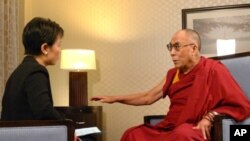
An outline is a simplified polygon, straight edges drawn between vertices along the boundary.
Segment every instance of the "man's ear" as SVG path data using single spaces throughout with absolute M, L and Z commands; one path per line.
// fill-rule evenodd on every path
M 43 43 L 41 46 L 41 53 L 45 55 L 49 54 L 48 53 L 48 44 L 47 43 Z
M 193 46 L 193 50 L 196 51 L 196 50 L 199 51 L 199 48 L 197 44 L 194 44 Z
M 199 53 L 199 49 L 197 45 L 195 43 L 192 47 L 192 50 L 193 54 L 197 54 L 198 51 Z

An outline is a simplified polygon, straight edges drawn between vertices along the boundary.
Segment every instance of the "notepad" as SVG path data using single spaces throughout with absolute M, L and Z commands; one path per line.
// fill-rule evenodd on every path
M 78 136 L 83 136 L 91 134 L 100 133 L 102 132 L 96 127 L 86 127 L 88 128 L 84 128 L 76 129 L 75 131 L 75 135 Z

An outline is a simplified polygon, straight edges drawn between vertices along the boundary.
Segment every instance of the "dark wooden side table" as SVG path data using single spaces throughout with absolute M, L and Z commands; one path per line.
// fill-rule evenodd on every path
M 60 113 L 66 117 L 66 118 L 71 119 L 76 123 L 76 128 L 91 127 L 95 126 L 99 128 L 102 132 L 102 107 L 100 106 L 78 106 L 76 107 L 55 107 L 58 111 Z M 82 137 L 81 138 L 85 141 L 102 141 L 102 133 L 98 134 L 93 134 Z M 85 122 L 84 124 L 80 124 L 83 122 Z

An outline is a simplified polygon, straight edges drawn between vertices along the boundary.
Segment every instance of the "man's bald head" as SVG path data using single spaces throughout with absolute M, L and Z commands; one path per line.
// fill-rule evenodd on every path
M 201 46 L 199 34 L 195 31 L 191 29 L 182 29 L 175 33 L 171 40 L 171 41 L 168 45 L 168 47 L 171 57 L 176 68 L 180 69 L 182 72 L 186 73 L 190 71 L 199 61 L 200 57 L 200 52 Z
M 184 29 L 180 30 L 174 34 L 176 35 L 184 32 L 189 39 L 195 43 L 196 43 L 199 50 L 200 52 L 201 48 L 201 42 L 200 37 L 198 32 L 192 29 Z

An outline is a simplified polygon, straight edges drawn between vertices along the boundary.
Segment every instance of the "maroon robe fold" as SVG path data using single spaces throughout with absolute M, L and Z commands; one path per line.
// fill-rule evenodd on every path
M 179 81 L 173 84 L 172 81 L 178 69 L 174 68 L 168 71 L 166 82 L 163 88 L 164 97 L 169 96 L 171 104 L 168 112 L 164 120 L 155 126 L 147 125 L 145 124 L 130 128 L 124 134 L 121 141 L 164 141 L 162 140 L 170 141 L 174 141 L 178 140 L 187 141 L 195 140 L 200 141 L 204 140 L 200 131 L 201 130 L 193 130 L 192 127 L 196 125 L 201 120 L 203 115 L 210 111 L 213 111 L 230 116 L 237 121 L 241 121 L 250 115 L 250 104 L 240 87 L 236 82 L 224 65 L 217 61 L 201 57 L 200 62 L 187 74 L 179 73 Z

